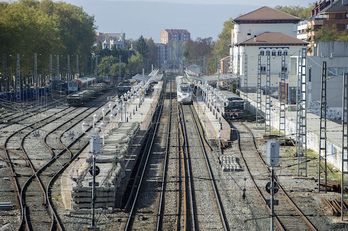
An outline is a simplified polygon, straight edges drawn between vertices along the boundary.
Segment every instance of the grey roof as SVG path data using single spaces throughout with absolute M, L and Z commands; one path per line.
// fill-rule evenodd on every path
M 332 3 L 334 4 L 331 4 L 325 8 L 320 12 L 319 13 L 319 14 L 334 13 L 343 12 L 348 13 L 348 5 L 344 5 L 342 4 L 342 0 L 337 0 Z

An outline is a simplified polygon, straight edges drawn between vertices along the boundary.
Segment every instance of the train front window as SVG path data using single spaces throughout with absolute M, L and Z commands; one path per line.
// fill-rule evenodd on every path
M 186 86 L 181 86 L 180 89 L 181 92 L 185 93 L 189 93 L 190 91 L 190 87 Z
M 242 109 L 244 108 L 244 102 L 242 101 L 229 101 L 228 105 L 226 106 L 230 109 L 239 109 L 237 110 Z

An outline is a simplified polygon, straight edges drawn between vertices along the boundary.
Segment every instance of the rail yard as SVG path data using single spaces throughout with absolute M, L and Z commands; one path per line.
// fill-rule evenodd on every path
M 0 202 L 8 203 L 8 208 L 0 211 L 0 230 L 184 230 L 269 230 L 272 218 L 276 230 L 347 230 L 348 224 L 332 215 L 327 204 L 338 196 L 336 192 L 318 193 L 317 168 L 315 157 L 308 160 L 308 176 L 296 176 L 296 165 L 295 146 L 280 146 L 280 163 L 275 169 L 277 192 L 274 196 L 278 203 L 274 208 L 274 217 L 270 218 L 269 194 L 265 185 L 270 181 L 270 168 L 265 164 L 267 139 L 264 135 L 264 123 L 255 122 L 255 116 L 244 110 L 244 118 L 223 119 L 221 108 L 214 108 L 205 95 L 198 93 L 193 97 L 192 104 L 184 105 L 177 101 L 176 82 L 177 73 L 166 73 L 152 81 L 133 83 L 121 94 L 114 88 L 87 100 L 81 105 L 70 106 L 64 96 L 41 106 L 35 103 L 23 105 L 21 110 L 5 110 L 1 118 L 1 135 Z M 92 142 L 98 142 L 96 151 L 91 151 Z

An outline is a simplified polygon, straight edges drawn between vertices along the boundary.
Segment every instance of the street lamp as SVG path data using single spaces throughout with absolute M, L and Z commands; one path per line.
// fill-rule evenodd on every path
M 103 121 L 100 125 L 102 129 L 103 133 L 103 147 L 105 144 L 105 130 L 107 123 Z
M 93 117 L 93 130 L 95 128 L 95 124 L 97 120 L 98 115 L 96 114 L 94 114 Z
M 105 108 L 102 108 L 102 111 L 103 121 L 104 123 L 105 117 Z

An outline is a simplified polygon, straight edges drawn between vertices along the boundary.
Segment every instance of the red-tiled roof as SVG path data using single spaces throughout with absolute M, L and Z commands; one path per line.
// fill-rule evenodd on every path
M 299 46 L 303 45 L 304 46 L 308 44 L 308 43 L 296 38 L 284 33 L 280 32 L 265 32 L 256 36 L 256 41 L 252 38 L 246 40 L 236 45 L 248 46 L 252 46 L 271 45 L 280 45 Z
M 300 18 L 291 15 L 281 11 L 265 6 L 256 10 L 241 16 L 233 20 L 234 22 L 239 23 L 253 23 L 258 21 L 265 22 L 269 21 L 272 22 L 276 22 L 274 21 L 281 22 L 296 22 L 300 21 Z

